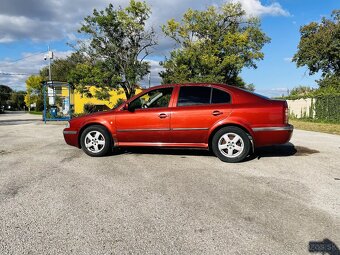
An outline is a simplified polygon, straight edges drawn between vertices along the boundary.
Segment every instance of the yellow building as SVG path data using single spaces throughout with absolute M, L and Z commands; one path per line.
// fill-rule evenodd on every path
M 127 100 L 123 89 L 114 89 L 109 92 L 110 96 L 111 97 L 107 100 L 101 100 L 94 97 L 91 98 L 87 97 L 76 91 L 71 92 L 71 108 L 73 108 L 75 114 L 79 114 L 84 113 L 85 107 L 87 105 L 91 105 L 96 106 L 96 109 L 103 110 L 112 109 L 117 103 L 119 99 Z M 62 96 L 68 98 L 68 88 L 63 86 L 62 91 Z M 97 88 L 93 86 L 89 89 L 91 93 L 91 94 L 95 94 Z M 136 93 L 136 94 L 140 93 L 142 90 L 137 88 Z

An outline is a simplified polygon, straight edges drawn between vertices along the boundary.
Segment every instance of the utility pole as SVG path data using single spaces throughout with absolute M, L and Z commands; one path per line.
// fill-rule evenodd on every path
M 53 80 L 52 79 L 51 68 L 51 61 L 53 58 L 53 53 L 50 49 L 50 47 L 48 44 L 48 51 L 47 55 L 44 56 L 44 60 L 47 60 L 48 57 L 49 63 L 49 81 Z
M 148 74 L 148 83 L 150 89 L 151 83 L 151 71 L 149 71 Z
M 52 75 L 51 74 L 51 62 L 50 51 L 50 47 L 48 44 L 48 49 L 49 63 L 49 81 L 53 80 L 51 78 Z

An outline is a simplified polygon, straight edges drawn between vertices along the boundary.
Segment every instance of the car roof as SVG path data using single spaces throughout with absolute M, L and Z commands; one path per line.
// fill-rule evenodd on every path
M 212 85 L 218 87 L 225 88 L 233 90 L 238 90 L 240 89 L 234 86 L 220 83 L 175 83 L 173 84 L 165 84 L 153 86 L 145 90 L 153 89 L 157 89 L 158 88 L 180 86 L 180 87 L 187 86 L 210 86 Z
M 257 95 L 249 91 L 247 91 L 241 88 L 239 88 L 235 86 L 219 83 L 209 83 L 205 82 L 207 83 L 182 83 L 166 84 L 154 86 L 147 89 L 145 91 L 159 88 L 170 87 L 175 87 L 196 86 L 211 86 L 218 87 L 222 89 L 226 89 L 230 92 L 242 93 L 251 94 L 255 96 L 259 96 L 261 95 Z
M 211 83 L 205 82 L 203 83 L 184 83 L 180 84 L 178 83 L 170 84 L 166 84 L 155 86 L 153 86 L 145 90 L 142 91 L 147 93 L 147 92 L 151 90 L 169 87 L 177 87 L 196 86 L 213 86 L 220 89 L 225 90 L 232 95 L 234 101 L 240 103 L 262 102 L 268 100 L 268 98 L 250 91 L 235 86 L 219 83 Z

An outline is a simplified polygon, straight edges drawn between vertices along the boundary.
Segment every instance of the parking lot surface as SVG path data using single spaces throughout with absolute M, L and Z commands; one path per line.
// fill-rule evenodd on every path
M 311 254 L 309 250 L 333 247 L 334 251 L 340 247 L 340 136 L 295 130 L 290 144 L 261 149 L 246 161 L 238 164 L 223 163 L 209 152 L 196 150 L 185 150 L 137 149 L 121 150 L 102 158 L 91 158 L 78 149 L 65 144 L 62 134 L 63 125 L 56 123 L 44 124 L 36 119 L 22 122 L 11 121 L 10 116 L 2 124 L 0 115 L 0 254 L 294 254 Z M 319 246 L 313 246 L 313 242 L 320 242 Z

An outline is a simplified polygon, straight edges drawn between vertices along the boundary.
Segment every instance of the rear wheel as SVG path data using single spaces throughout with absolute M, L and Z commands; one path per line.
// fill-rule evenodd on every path
M 83 132 L 80 139 L 81 139 L 81 147 L 84 152 L 89 155 L 94 157 L 98 157 L 106 155 L 112 147 L 111 140 L 110 136 L 108 132 L 104 127 L 98 125 L 94 125 L 86 128 Z
M 237 127 L 225 127 L 216 132 L 213 138 L 212 143 L 212 149 L 215 155 L 221 160 L 225 162 L 234 163 L 239 162 L 245 159 L 248 155 L 250 150 L 251 144 L 246 132 L 241 129 Z

